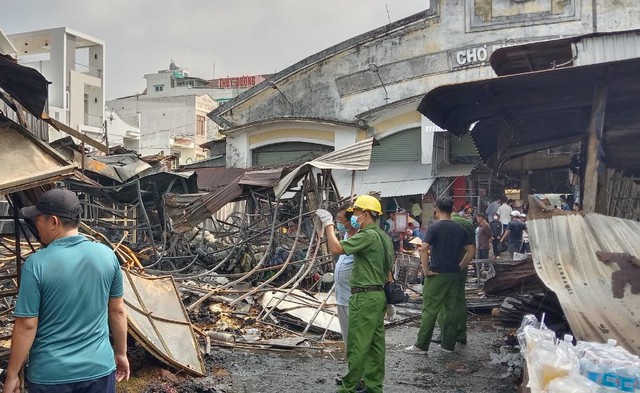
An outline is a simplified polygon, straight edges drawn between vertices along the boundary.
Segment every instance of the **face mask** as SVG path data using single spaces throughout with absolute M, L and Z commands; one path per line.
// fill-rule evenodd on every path
M 345 225 L 339 222 L 336 225 L 337 230 L 342 234 L 346 233 L 347 231 Z
M 350 221 L 351 226 L 355 229 L 358 230 L 361 228 L 361 224 L 358 221 L 358 217 L 354 215 L 352 215 Z

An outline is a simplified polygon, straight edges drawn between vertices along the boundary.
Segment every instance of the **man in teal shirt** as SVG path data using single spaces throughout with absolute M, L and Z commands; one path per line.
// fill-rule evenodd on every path
M 335 255 L 345 254 L 354 256 L 354 265 L 350 281 L 351 295 L 349 302 L 349 319 L 347 353 L 348 365 L 348 374 L 343 377 L 340 392 L 347 393 L 357 392 L 356 387 L 361 376 L 364 376 L 365 392 L 372 393 L 381 393 L 384 378 L 385 364 L 385 347 L 384 320 L 387 305 L 384 290 L 385 283 L 392 281 L 393 245 L 388 237 L 379 227 L 376 221 L 382 212 L 380 203 L 375 197 L 368 195 L 361 195 L 355 201 L 350 225 L 359 231 L 346 241 L 339 242 L 334 233 L 333 218 L 326 210 L 318 209 L 316 213 L 326 229 L 328 247 L 330 252 Z
M 36 205 L 20 209 L 23 217 L 33 220 L 44 248 L 32 255 L 23 266 L 18 298 L 14 314 L 16 318 L 12 338 L 10 358 L 3 392 L 19 392 L 18 373 L 28 353 L 27 381 L 29 393 L 48 392 L 115 392 L 115 383 L 129 378 L 129 366 L 126 354 L 127 321 L 123 298 L 122 276 L 117 258 L 108 247 L 90 241 L 78 233 L 81 209 L 78 198 L 70 190 L 54 189 L 42 194 Z M 114 349 L 109 342 L 109 326 L 113 334 Z

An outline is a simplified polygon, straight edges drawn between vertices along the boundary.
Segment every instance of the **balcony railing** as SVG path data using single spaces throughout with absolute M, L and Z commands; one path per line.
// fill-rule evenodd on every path
M 102 69 L 97 68 L 78 63 L 75 63 L 75 67 L 74 70 L 78 72 L 96 77 L 101 79 L 102 77 Z

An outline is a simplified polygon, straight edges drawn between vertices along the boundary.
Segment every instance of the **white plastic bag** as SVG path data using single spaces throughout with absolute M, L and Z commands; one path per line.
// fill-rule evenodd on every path
M 557 378 L 553 380 L 548 384 L 543 393 L 596 393 L 598 390 L 598 385 L 581 375 L 572 374 L 565 377 Z

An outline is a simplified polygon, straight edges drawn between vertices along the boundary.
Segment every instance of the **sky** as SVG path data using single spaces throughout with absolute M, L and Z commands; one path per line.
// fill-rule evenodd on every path
M 203 78 L 266 74 L 279 71 L 313 54 L 357 35 L 424 10 L 428 7 L 429 0 L 324 0 L 320 1 L 298 0 L 183 0 L 171 2 L 164 0 L 3 0 L 0 28 L 6 35 L 23 32 L 60 27 L 67 27 L 104 41 L 106 48 L 106 98 L 111 99 L 142 92 L 145 87 L 144 75 L 167 69 L 172 59 L 190 71 L 190 75 Z

